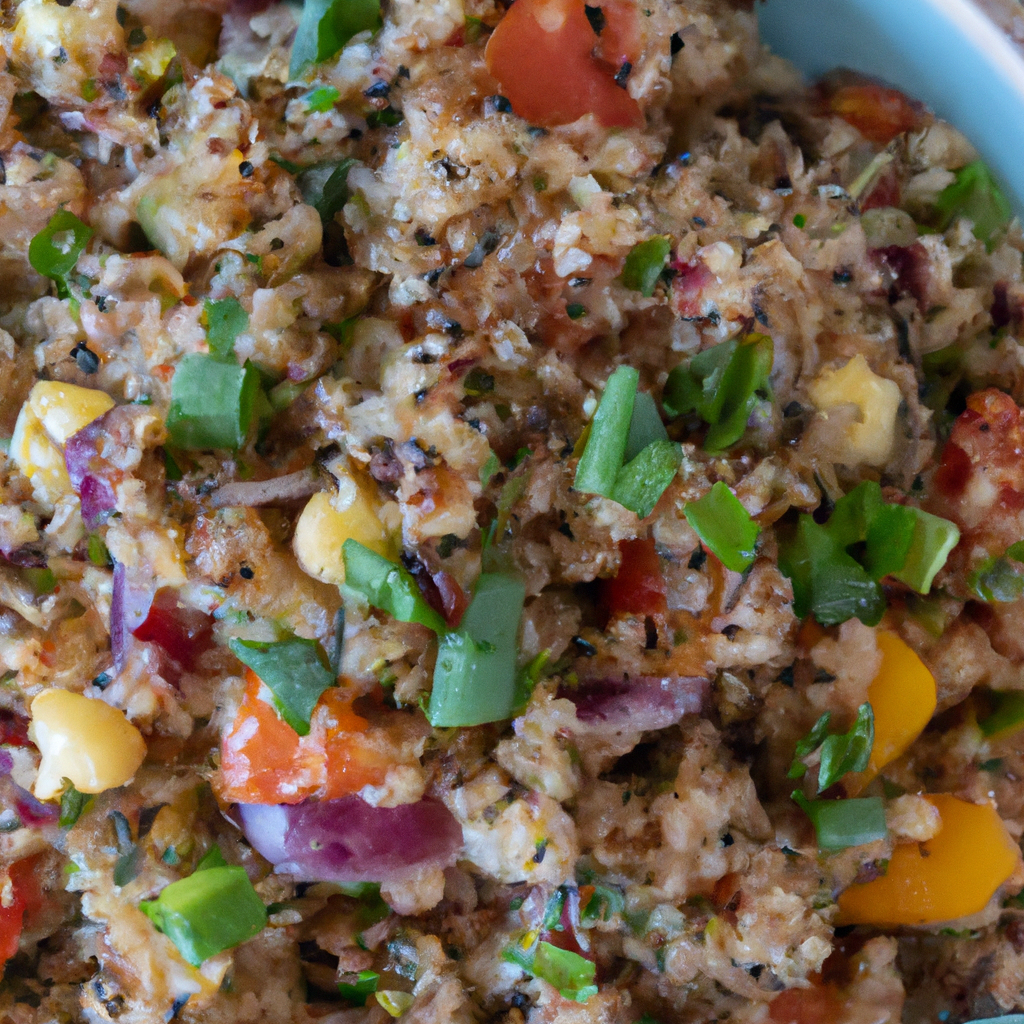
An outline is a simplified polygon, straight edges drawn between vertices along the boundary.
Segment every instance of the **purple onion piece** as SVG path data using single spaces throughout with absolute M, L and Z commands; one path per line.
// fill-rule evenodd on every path
M 237 809 L 246 837 L 256 850 L 275 865 L 276 870 L 306 880 L 349 882 L 397 882 L 413 876 L 425 868 L 452 866 L 462 847 L 462 830 L 457 821 L 442 803 L 429 798 L 392 808 L 373 807 L 356 796 L 327 801 L 308 801 L 295 805 L 267 805 L 239 804 Z
M 102 466 L 104 461 L 99 457 L 99 445 L 107 431 L 108 413 L 94 420 L 69 438 L 65 445 L 65 462 L 71 482 L 80 497 L 83 520 L 88 528 L 92 529 L 108 514 L 116 510 L 116 498 L 110 481 L 94 472 L 94 460 Z
M 650 731 L 665 728 L 678 722 L 684 715 L 701 713 L 709 691 L 709 681 L 702 677 L 679 677 L 636 676 L 632 677 L 583 680 L 576 688 L 561 687 L 559 694 L 575 703 L 578 720 L 587 725 L 616 730 Z
M 145 586 L 138 583 L 126 567 L 121 563 L 116 563 L 114 567 L 110 619 L 111 650 L 113 654 L 115 674 L 123 669 L 128 649 L 130 635 L 146 620 L 154 595 L 153 586 Z

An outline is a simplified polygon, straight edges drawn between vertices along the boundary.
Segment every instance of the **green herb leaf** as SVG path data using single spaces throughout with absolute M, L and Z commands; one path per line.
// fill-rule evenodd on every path
M 873 711 L 870 703 L 865 702 L 859 708 L 855 723 L 847 733 L 828 735 L 822 743 L 818 779 L 818 793 L 824 791 L 849 772 L 862 772 L 868 765 L 874 741 L 874 724 Z
M 486 487 L 494 475 L 500 470 L 501 466 L 500 461 L 495 453 L 491 451 L 487 459 L 479 471 L 479 479 L 482 486 Z
M 794 757 L 786 777 L 792 779 L 802 778 L 806 772 L 807 768 L 802 759 L 819 747 L 828 734 L 828 728 L 831 718 L 831 712 L 825 712 L 816 722 L 808 733 L 795 744 Z
M 68 298 L 70 294 L 67 284 L 67 277 L 74 269 L 80 256 L 95 232 L 70 211 L 62 209 L 54 213 L 44 229 L 32 238 L 29 247 L 29 262 L 37 272 L 55 281 L 59 297 Z
M 674 417 L 694 412 L 710 426 L 703 447 L 710 452 L 722 451 L 739 441 L 745 432 L 751 414 L 758 403 L 770 397 L 770 375 L 773 363 L 773 342 L 769 336 L 751 333 L 741 340 L 733 339 L 706 350 L 673 370 L 666 381 L 663 402 L 667 413 Z
M 647 298 L 653 295 L 658 279 L 667 262 L 671 249 L 671 239 L 667 236 L 655 236 L 635 245 L 626 258 L 621 277 L 622 282 L 625 287 L 639 292 Z
M 681 444 L 666 439 L 651 442 L 635 458 L 620 469 L 611 494 L 611 498 L 643 519 L 650 515 L 661 496 L 673 480 L 682 461 L 683 454 Z
M 322 693 L 336 682 L 318 641 L 294 637 L 276 642 L 251 641 L 232 638 L 228 644 L 236 657 L 251 669 L 271 691 L 274 704 L 282 719 L 300 735 L 309 734 L 311 715 Z
M 59 826 L 64 829 L 69 829 L 74 826 L 81 816 L 93 802 L 93 798 L 78 791 L 69 778 L 62 779 L 63 789 L 60 802 L 60 810 L 58 822 Z
M 109 552 L 102 536 L 96 533 L 91 533 L 87 540 L 87 556 L 92 564 L 98 567 L 107 567 L 110 562 Z
M 709 492 L 701 498 L 688 503 L 684 509 L 684 515 L 703 543 L 729 570 L 744 572 L 754 562 L 756 541 L 760 533 L 760 528 L 723 481 L 715 483 Z
M 376 31 L 382 24 L 379 0 L 305 0 L 291 55 L 289 77 L 296 81 L 310 64 L 320 63 L 333 57 L 356 34 L 363 31 Z
M 341 996 L 354 1006 L 365 1006 L 367 998 L 376 991 L 379 980 L 379 974 L 369 970 L 359 971 L 355 983 L 339 982 L 338 989 Z
M 973 222 L 973 232 L 976 238 L 984 242 L 989 252 L 994 246 L 995 239 L 1012 218 L 1012 209 L 983 161 L 977 160 L 960 169 L 956 174 L 956 179 L 939 194 L 935 202 L 936 226 L 943 231 L 958 217 L 965 217 Z
M 230 297 L 219 301 L 206 300 L 204 307 L 207 324 L 207 341 L 211 356 L 222 361 L 233 360 L 235 342 L 238 336 L 248 328 L 249 318 L 248 314 L 236 298 Z
M 319 86 L 306 95 L 307 113 L 326 112 L 330 111 L 338 101 L 340 97 L 339 91 L 333 86 Z
M 242 867 L 222 866 L 198 871 L 188 877 L 172 883 L 163 889 L 156 900 L 142 902 L 139 907 L 150 919 L 156 928 L 170 939 L 187 962 L 197 967 L 214 955 L 248 940 L 260 932 L 267 923 L 267 911 Z
M 989 737 L 999 733 L 1014 731 L 1024 726 L 1024 692 L 1018 691 L 992 692 L 992 698 L 994 707 L 992 713 L 977 723 L 984 736 Z
M 574 485 L 578 491 L 611 497 L 617 476 L 623 464 L 639 377 L 638 371 L 628 366 L 620 366 L 610 376 L 590 426 L 590 433 L 576 472 Z
M 439 614 L 431 608 L 422 595 L 414 579 L 405 569 L 350 538 L 343 545 L 346 586 L 362 594 L 372 606 L 382 609 L 400 621 L 418 623 L 441 635 L 447 632 L 446 624 Z
M 626 463 L 631 461 L 653 442 L 668 440 L 668 435 L 652 396 L 647 392 L 638 392 L 635 396 L 623 458 Z
M 441 637 L 426 717 L 434 727 L 462 727 L 511 719 L 520 704 L 520 688 L 516 669 L 518 632 L 525 598 L 525 587 L 517 577 L 501 573 L 482 573 L 478 580 L 472 600 L 463 617 L 459 630 Z
M 559 887 L 547 901 L 541 928 L 545 930 L 562 930 L 561 919 L 567 895 L 564 887 Z
M 261 391 L 259 373 L 249 362 L 243 367 L 219 361 L 211 356 L 193 353 L 185 356 L 178 365 L 172 383 L 170 408 L 166 423 L 170 440 L 175 447 L 186 449 L 223 449 L 235 451 L 244 446 L 253 422 L 258 397 Z
M 221 850 L 218 845 L 214 844 L 204 855 L 198 863 L 195 869 L 197 871 L 207 870 L 212 868 L 228 866 Z
M 808 800 L 800 790 L 794 790 L 791 796 L 811 820 L 815 828 L 819 848 L 827 852 L 865 844 L 887 837 L 884 807 L 880 797 L 843 800 Z
M 599 921 L 609 921 L 616 914 L 622 914 L 625 909 L 625 900 L 622 891 L 616 887 L 594 882 L 593 885 L 594 891 L 590 898 L 580 912 L 580 924 L 585 927 Z
M 583 1003 L 598 992 L 598 988 L 594 981 L 596 974 L 596 965 L 578 954 L 555 946 L 542 940 L 529 950 L 524 949 L 519 943 L 514 943 L 503 950 L 502 959 L 514 964 L 533 976 L 544 980 L 555 987 L 564 998 Z

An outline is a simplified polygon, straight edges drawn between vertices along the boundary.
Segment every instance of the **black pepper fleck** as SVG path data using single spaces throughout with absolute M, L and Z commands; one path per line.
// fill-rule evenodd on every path
M 606 20 L 601 6 L 595 6 L 585 5 L 585 12 L 589 23 L 594 32 L 599 36 L 606 24 Z
M 614 83 L 625 90 L 627 82 L 632 70 L 632 63 L 626 60 L 621 66 L 614 77 Z
M 255 574 L 253 569 L 247 565 L 243 564 L 240 568 L 239 573 L 242 578 L 246 580 L 251 580 L 254 578 Z
M 253 174 L 255 169 L 253 164 L 249 161 L 242 161 L 239 166 L 239 173 L 244 178 L 250 178 Z

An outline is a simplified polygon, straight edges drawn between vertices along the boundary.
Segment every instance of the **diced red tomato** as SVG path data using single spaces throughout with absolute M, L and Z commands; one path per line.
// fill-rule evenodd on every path
M 225 802 L 295 804 L 311 797 L 335 799 L 355 793 L 367 785 L 380 785 L 393 761 L 388 752 L 388 743 L 368 734 L 369 722 L 353 712 L 351 704 L 336 687 L 326 690 L 313 713 L 309 735 L 301 737 L 280 718 L 270 703 L 261 696 L 262 682 L 250 669 L 246 671 L 246 693 L 232 728 L 222 742 L 219 794 Z
M 897 207 L 900 201 L 901 193 L 899 178 L 894 168 L 890 165 L 881 172 L 870 192 L 863 200 L 860 205 L 861 213 L 876 208 Z
M 566 125 L 591 112 L 604 127 L 635 127 L 644 124 L 644 115 L 627 90 L 616 83 L 615 77 L 626 63 L 634 64 L 640 53 L 637 16 L 634 6 L 624 0 L 606 0 L 599 6 L 605 22 L 598 36 L 588 19 L 583 0 L 516 0 L 490 37 L 485 53 L 488 70 L 497 80 L 516 113 L 533 124 L 544 126 Z
M 159 646 L 186 670 L 194 669 L 197 657 L 212 645 L 212 618 L 200 612 L 179 606 L 176 591 L 172 588 L 163 588 L 157 592 L 146 619 L 134 630 L 134 636 L 141 641 L 154 643 Z
M 42 895 L 35 873 L 35 865 L 37 858 L 32 857 L 17 861 L 8 868 L 12 893 L 10 903 L 5 906 L 0 900 L 0 968 L 17 953 L 26 916 L 39 909 L 42 904 Z
M 777 1024 L 837 1024 L 843 1017 L 843 1002 L 835 988 L 829 985 L 817 985 L 810 988 L 789 989 L 779 993 L 772 1002 L 769 1011 L 769 1019 Z
M 703 291 L 717 279 L 700 259 L 692 262 L 682 262 L 677 259 L 670 264 L 676 275 L 672 282 L 672 296 L 678 313 L 686 319 L 701 316 L 701 306 L 700 301 Z
M 620 542 L 621 564 L 616 578 L 602 581 L 601 590 L 602 603 L 611 614 L 622 613 L 645 616 L 664 613 L 666 609 L 666 586 L 653 539 Z
M 865 138 L 880 145 L 885 145 L 898 135 L 918 127 L 922 122 L 921 108 L 899 91 L 874 83 L 868 82 L 841 86 L 827 94 L 827 109 L 858 129 Z

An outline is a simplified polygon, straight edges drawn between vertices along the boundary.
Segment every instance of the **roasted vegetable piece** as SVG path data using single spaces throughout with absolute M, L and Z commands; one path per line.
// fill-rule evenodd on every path
M 883 926 L 924 925 L 953 920 L 982 911 L 1002 884 L 1018 869 L 1022 855 L 993 806 L 973 804 L 945 793 L 926 797 L 940 812 L 942 825 L 938 834 L 927 842 L 899 844 L 894 850 L 885 875 L 869 882 L 850 886 L 838 898 L 841 924 L 867 924 Z

